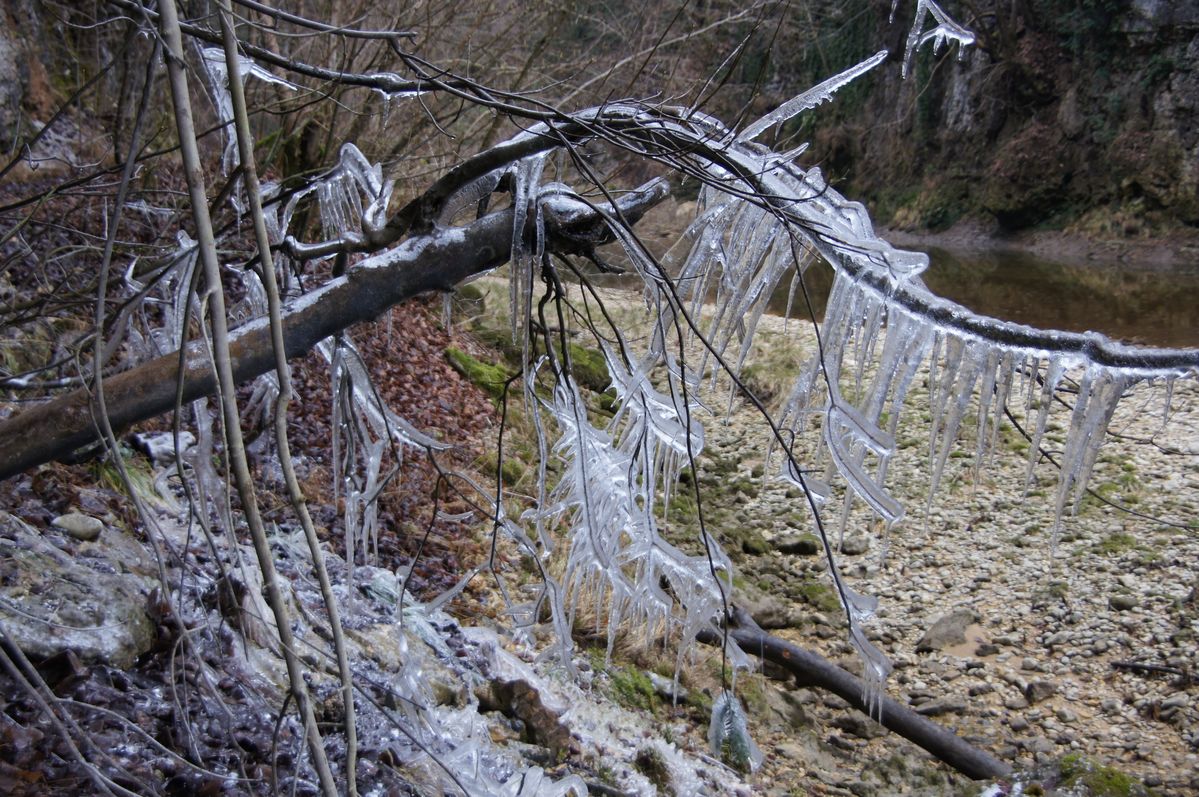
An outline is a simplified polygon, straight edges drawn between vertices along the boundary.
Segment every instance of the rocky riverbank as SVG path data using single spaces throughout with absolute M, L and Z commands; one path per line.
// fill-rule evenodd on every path
M 1027 772 L 1046 768 L 1065 756 L 1088 758 L 1141 779 L 1160 794 L 1187 795 L 1199 790 L 1199 655 L 1196 568 L 1199 558 L 1199 385 L 1178 383 L 1166 414 L 1162 386 L 1140 386 L 1120 404 L 1091 482 L 1093 492 L 1053 539 L 1056 469 L 1041 461 L 1026 494 L 1027 444 L 1009 429 L 1001 434 L 999 447 L 980 469 L 973 460 L 973 442 L 958 443 L 937 495 L 928 501 L 927 389 L 915 391 L 897 437 L 900 447 L 889 484 L 910 512 L 888 535 L 862 511 L 851 511 L 843 540 L 830 529 L 841 570 L 854 590 L 878 596 L 881 610 L 869 633 L 896 666 L 887 693 Z M 859 669 L 841 626 L 824 564 L 794 490 L 771 476 L 778 468 L 760 458 L 768 446 L 754 410 L 738 404 L 726 422 L 710 421 L 705 461 L 721 471 L 720 479 L 700 480 L 716 493 L 709 498 L 729 547 L 740 546 L 743 594 L 760 623 L 853 669 Z M 906 792 L 955 793 L 966 786 L 922 785 L 918 767 L 894 774 L 924 757 L 870 721 L 843 713 L 841 701 L 798 692 L 815 734 L 841 762 L 833 769 L 818 768 L 793 749 L 791 733 L 775 734 L 766 784 L 811 777 L 860 796 Z M 756 349 L 775 353 L 786 346 L 780 319 L 766 319 Z M 1051 421 L 1048 448 L 1056 447 L 1065 429 Z M 799 347 L 810 350 L 813 342 L 802 332 Z M 825 520 L 835 527 L 836 501 Z M 776 785 L 765 793 L 789 794 Z
M 839 534 L 835 499 L 825 513 L 840 570 L 854 590 L 880 597 L 880 612 L 867 631 L 896 667 L 886 686 L 888 694 L 1013 765 L 1034 792 L 1100 796 L 1145 794 L 1142 782 L 1164 797 L 1183 797 L 1199 790 L 1199 659 L 1196 572 L 1199 548 L 1199 384 L 1179 382 L 1168 401 L 1161 385 L 1137 387 L 1120 405 L 1091 480 L 1093 492 L 1054 537 L 1053 497 L 1058 473 L 1040 461 L 1025 492 L 1028 446 L 1010 427 L 978 468 L 968 438 L 951 455 L 938 493 L 929 501 L 927 388 L 918 379 L 903 418 L 888 486 L 908 509 L 909 517 L 887 533 L 856 507 Z M 736 679 L 765 763 L 752 774 L 737 774 L 710 757 L 705 736 L 721 663 L 714 649 L 698 647 L 678 689 L 670 680 L 675 651 L 621 649 L 611 662 L 578 623 L 577 680 L 565 679 L 545 650 L 546 628 L 519 638 L 488 630 L 501 608 L 484 579 L 446 614 L 400 607 L 397 568 L 357 566 L 352 583 L 343 559 L 329 553 L 333 582 L 346 611 L 351 659 L 373 704 L 362 706 L 363 739 L 382 740 L 397 691 L 379 686 L 400 678 L 449 740 L 468 732 L 504 779 L 524 769 L 560 780 L 578 776 L 599 794 L 819 795 L 976 794 L 982 789 L 834 698 L 768 668 Z M 176 755 L 139 743 L 140 734 L 166 739 L 190 715 L 189 738 L 206 760 L 239 760 L 247 790 L 284 776 L 301 736 L 293 721 L 271 728 L 284 688 L 280 661 L 270 651 L 273 630 L 255 584 L 221 578 L 204 539 L 188 531 L 176 492 L 166 487 L 175 466 L 131 458 L 136 484 L 163 526 L 157 542 L 188 561 L 187 579 L 166 564 L 186 616 L 175 619 L 156 591 L 158 564 L 149 544 L 133 533 L 127 503 L 114 489 L 67 484 L 70 473 L 58 464 L 8 484 L 10 506 L 31 522 L 1 515 L 0 616 L 8 636 L 28 652 L 55 693 L 94 713 L 90 742 L 122 753 L 116 761 L 133 783 L 166 780 L 185 791 L 215 788 L 227 773 L 189 769 Z M 822 552 L 798 491 L 779 479 L 757 411 L 716 391 L 696 474 L 709 527 L 736 562 L 734 598 L 767 630 L 856 670 Z M 0 740 L 14 756 L 0 775 L 19 794 L 64 793 L 85 783 L 25 692 L 5 680 L 6 717 Z M 766 317 L 743 375 L 761 397 L 780 396 L 815 341 L 803 324 Z M 271 543 L 306 650 L 329 655 L 320 599 L 296 529 L 282 522 Z M 383 793 L 404 794 L 410 783 L 436 783 L 440 769 L 374 740 L 363 748 L 360 766 Z M 322 722 L 338 724 L 337 681 L 309 658 Z M 681 544 L 695 540 L 693 508 L 680 495 L 662 525 Z M 212 680 L 199 689 L 173 669 L 176 649 L 187 650 Z M 605 292 L 608 309 L 633 338 L 634 295 Z M 41 498 L 56 479 L 72 511 L 51 520 Z M 255 706 L 253 716 L 230 727 L 221 719 L 224 707 Z M 1051 416 L 1045 448 L 1061 448 L 1063 416 Z M 810 440 L 801 439 L 800 461 L 813 462 Z M 74 635 L 57 641 L 43 631 L 48 626 Z M 462 335 L 452 343 L 488 352 Z M 184 649 L 178 620 L 190 626 Z M 179 695 L 173 710 L 163 694 Z

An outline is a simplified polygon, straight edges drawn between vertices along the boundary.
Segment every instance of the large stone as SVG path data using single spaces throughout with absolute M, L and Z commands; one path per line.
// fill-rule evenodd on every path
M 808 556 L 815 555 L 823 550 L 820 539 L 814 535 L 806 533 L 785 538 L 777 542 L 775 546 L 780 553 Z
M 1129 593 L 1119 592 L 1112 594 L 1109 598 L 1109 606 L 1116 611 L 1127 611 L 1136 608 L 1139 603 L 1137 596 Z
M 864 534 L 848 534 L 843 540 L 841 546 L 841 552 L 846 555 L 854 556 L 866 553 L 869 547 L 869 538 Z
M 966 607 L 960 607 L 938 618 L 926 631 L 916 645 L 916 652 L 931 652 L 966 643 L 966 630 L 969 626 L 978 622 L 981 617 L 973 610 Z
M 8 513 L 0 512 L 0 616 L 8 638 L 32 659 L 40 660 L 69 650 L 85 661 L 128 667 L 154 643 L 154 625 L 147 612 L 147 596 L 156 581 L 145 576 L 137 554 L 140 546 L 116 544 L 109 550 L 107 545 L 83 543 L 73 556 L 55 546 L 29 525 Z
M 850 712 L 839 715 L 832 720 L 832 725 L 856 737 L 868 740 L 887 735 L 887 729 L 876 721 L 856 712 Z
M 745 608 L 758 626 L 766 630 L 770 630 L 802 626 L 802 617 L 798 611 L 786 601 L 779 597 L 763 593 L 751 594 L 747 593 L 742 599 Z
M 923 703 L 915 708 L 916 713 L 926 716 L 938 716 L 951 713 L 960 713 L 966 709 L 966 702 L 962 698 L 954 696 L 951 696 L 933 700 Z
M 782 689 L 769 685 L 764 690 L 765 701 L 767 711 L 778 725 L 791 730 L 796 730 L 810 725 L 812 721 L 808 714 L 804 704 L 804 696 L 794 690 Z
M 104 527 L 103 521 L 81 513 L 70 513 L 53 518 L 52 525 L 64 531 L 71 536 L 82 541 L 93 541 L 98 538 Z
M 1045 680 L 1036 680 L 1028 684 L 1024 691 L 1025 696 L 1030 704 L 1034 704 L 1050 697 L 1057 692 L 1057 685 L 1053 682 Z

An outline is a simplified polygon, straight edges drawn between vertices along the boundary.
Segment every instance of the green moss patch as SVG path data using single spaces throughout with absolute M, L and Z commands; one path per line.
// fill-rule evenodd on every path
M 1105 555 L 1116 555 L 1124 553 L 1137 547 L 1137 542 L 1136 538 L 1129 534 L 1122 532 L 1116 532 L 1106 536 L 1093 546 L 1096 552 Z
M 486 363 L 459 349 L 449 346 L 445 351 L 446 359 L 454 369 L 469 381 L 493 397 L 498 399 L 502 397 L 506 383 L 510 375 L 504 368 L 493 364 Z
M 799 597 L 819 611 L 826 613 L 834 613 L 840 611 L 842 607 L 836 594 L 832 588 L 817 580 L 810 580 L 799 585 L 798 589 Z
M 1073 793 L 1081 787 L 1083 797 L 1150 797 L 1154 793 L 1140 781 L 1132 776 L 1115 768 L 1101 765 L 1092 760 L 1077 754 L 1063 756 L 1060 763 L 1061 785 Z

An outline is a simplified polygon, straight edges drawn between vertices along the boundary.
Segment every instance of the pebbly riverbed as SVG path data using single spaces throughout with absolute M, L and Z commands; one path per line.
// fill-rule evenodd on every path
M 1140 385 L 1121 401 L 1078 514 L 1065 517 L 1054 535 L 1057 469 L 1039 456 L 1027 489 L 1028 444 L 1008 425 L 984 463 L 975 463 L 971 421 L 950 458 L 937 495 L 928 498 L 929 471 L 927 387 L 915 389 L 899 425 L 898 451 L 887 484 L 910 513 L 888 533 L 859 505 L 850 510 L 843 537 L 838 527 L 840 501 L 831 501 L 824 517 L 840 570 L 853 590 L 877 596 L 881 606 L 868 634 L 895 665 L 886 692 L 1025 772 L 1045 771 L 1057 762 L 1087 759 L 1142 780 L 1161 795 L 1187 795 L 1199 790 L 1199 607 L 1196 602 L 1199 552 L 1199 385 L 1178 382 L 1166 409 L 1164 387 Z M 708 512 L 727 549 L 738 551 L 740 596 L 764 627 L 859 671 L 802 498 L 762 456 L 771 444 L 756 409 L 741 401 L 706 423 L 707 445 L 698 478 L 711 492 Z M 904 793 L 970 793 L 966 783 L 940 780 L 919 764 L 927 756 L 870 721 L 845 713 L 842 701 L 799 689 L 789 693 L 805 707 L 805 732 L 837 762 L 820 764 L 796 747 L 794 729 L 771 726 L 763 793 L 787 795 L 792 782 L 813 781 L 857 795 Z M 800 323 L 765 318 L 748 369 L 749 383 L 772 393 L 777 371 L 813 349 L 815 341 Z M 1068 418 L 1051 421 L 1045 447 L 1051 454 L 1060 447 Z

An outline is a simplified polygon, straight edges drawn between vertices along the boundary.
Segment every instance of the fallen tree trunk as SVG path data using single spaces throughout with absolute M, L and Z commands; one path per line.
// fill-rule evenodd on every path
M 450 289 L 468 277 L 502 265 L 509 258 L 513 233 L 513 211 L 505 208 L 465 226 L 415 237 L 364 261 L 344 275 L 284 306 L 283 333 L 288 358 L 303 355 L 321 340 L 356 323 L 373 319 L 394 305 L 424 292 Z M 92 397 L 88 389 L 80 389 L 33 407 L 0 424 L 0 479 L 8 478 L 39 464 L 57 459 L 101 439 L 94 419 Z M 105 399 L 113 429 L 120 429 L 171 410 L 176 404 L 177 383 L 182 379 L 184 403 L 216 392 L 216 381 L 212 366 L 200 343 L 188 344 L 181 362 L 180 352 L 171 353 L 104 380 Z M 239 384 L 275 368 L 269 325 L 264 317 L 232 330 L 230 349 L 235 379 Z M 548 250 L 571 251 L 598 240 L 606 228 L 599 212 L 580 211 L 569 218 L 556 219 L 547 242 Z M 632 223 L 669 193 L 665 181 L 654 181 L 618 201 L 619 214 Z
M 728 633 L 742 649 L 781 666 L 793 674 L 803 685 L 820 688 L 836 694 L 856 708 L 872 716 L 879 706 L 868 707 L 864 699 L 865 689 L 862 680 L 817 654 L 755 628 L 733 628 Z M 994 779 L 1008 776 L 1012 770 L 1009 765 L 968 743 L 949 730 L 916 713 L 882 694 L 881 699 L 881 725 L 916 744 L 944 763 L 972 779 Z M 720 636 L 711 630 L 698 635 L 701 642 L 720 645 Z

